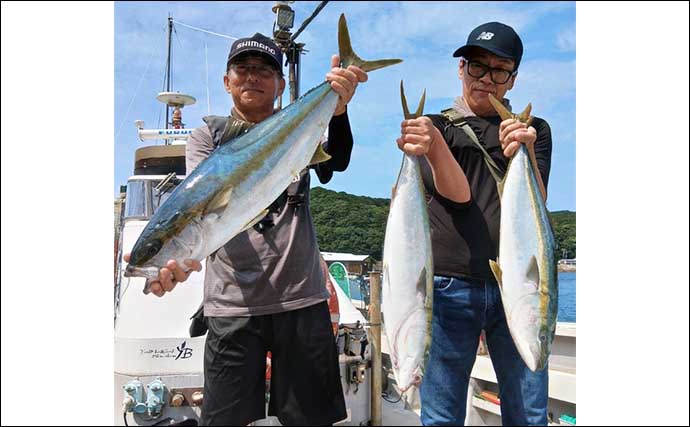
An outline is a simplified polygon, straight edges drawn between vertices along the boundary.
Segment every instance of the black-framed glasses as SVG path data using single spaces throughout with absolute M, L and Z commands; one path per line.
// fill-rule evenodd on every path
M 235 64 L 231 64 L 230 67 L 237 75 L 242 77 L 247 76 L 250 72 L 254 72 L 262 78 L 270 78 L 276 75 L 276 70 L 272 66 L 264 64 L 237 63 Z
M 492 68 L 487 65 L 483 64 L 479 62 L 469 60 L 471 61 L 467 61 L 467 70 L 469 75 L 475 78 L 481 78 L 488 72 L 490 72 L 490 77 L 492 81 L 496 84 L 505 84 L 515 73 L 514 71 L 510 71 L 500 68 Z

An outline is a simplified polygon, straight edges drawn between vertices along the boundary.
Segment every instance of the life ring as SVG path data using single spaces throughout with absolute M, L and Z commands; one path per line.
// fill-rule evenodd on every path
M 339 306 L 337 294 L 334 286 L 330 279 L 328 268 L 326 263 L 321 256 L 320 259 L 321 265 L 324 276 L 327 289 L 329 293 L 328 305 L 330 314 L 334 337 L 338 338 L 339 321 L 340 317 L 339 310 Z M 270 380 L 271 376 L 271 352 L 269 351 L 266 356 L 266 380 Z

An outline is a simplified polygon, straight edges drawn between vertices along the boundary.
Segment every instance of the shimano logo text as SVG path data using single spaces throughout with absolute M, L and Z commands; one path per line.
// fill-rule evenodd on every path
M 258 47 L 258 48 L 266 51 L 272 53 L 270 54 L 275 55 L 275 49 L 271 48 L 268 46 L 258 42 L 251 40 L 250 41 L 246 41 L 242 42 L 237 45 L 237 49 L 243 48 L 246 47 Z

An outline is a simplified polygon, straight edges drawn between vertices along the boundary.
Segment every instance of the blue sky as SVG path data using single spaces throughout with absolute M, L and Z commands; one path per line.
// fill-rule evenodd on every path
M 531 101 L 534 115 L 547 119 L 551 126 L 554 142 L 548 204 L 550 210 L 576 210 L 575 150 L 576 145 L 575 98 L 575 2 L 375 2 L 330 2 L 298 39 L 308 51 L 302 58 L 301 93 L 322 82 L 328 69 L 331 55 L 337 53 L 336 24 L 341 12 L 347 17 L 354 49 L 364 59 L 391 57 L 404 59 L 402 64 L 370 73 L 369 82 L 360 85 L 348 109 L 355 140 L 351 163 L 347 171 L 335 175 L 325 188 L 374 197 L 388 197 L 396 178 L 402 155 L 395 144 L 402 116 L 399 98 L 399 80 L 404 80 L 408 98 L 415 106 L 423 89 L 427 90 L 426 113 L 435 113 L 452 104 L 453 98 L 461 94 L 461 84 L 456 75 L 457 61 L 451 53 L 466 41 L 467 34 L 480 23 L 496 20 L 513 26 L 523 39 L 525 51 L 517 82 L 508 97 L 517 110 Z M 114 128 L 115 194 L 132 172 L 134 151 L 145 144 L 138 140 L 133 122 L 137 119 L 145 120 L 146 128 L 164 127 L 165 109 L 154 97 L 163 89 L 167 36 L 167 15 L 185 24 L 235 37 L 244 37 L 260 32 L 270 36 L 275 15 L 271 11 L 272 2 L 116 2 L 114 8 Z M 222 77 L 231 40 L 206 34 L 176 24 L 173 36 L 173 89 L 196 97 L 198 103 L 184 109 L 184 121 L 188 128 L 197 127 L 206 114 L 228 114 L 233 102 L 222 86 Z M 319 2 L 295 2 L 295 29 L 309 16 Z M 283 106 L 290 102 L 286 90 Z

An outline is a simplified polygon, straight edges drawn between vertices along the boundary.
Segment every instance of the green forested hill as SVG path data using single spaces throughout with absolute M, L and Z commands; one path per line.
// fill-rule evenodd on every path
M 550 213 L 551 220 L 557 245 L 557 258 L 576 258 L 576 212 L 568 211 L 556 211 Z
M 342 252 L 372 255 L 376 260 L 381 260 L 386 223 L 390 200 L 353 195 L 343 192 L 336 192 L 319 187 L 315 187 L 311 191 L 310 203 L 320 249 L 327 252 Z M 551 217 L 557 242 L 559 243 L 558 258 L 562 257 L 563 248 L 567 249 L 567 257 L 572 258 L 576 257 L 575 248 L 575 212 L 565 211 L 551 212 Z
M 361 254 L 369 254 L 378 260 L 382 260 L 382 253 L 386 222 L 390 203 L 389 199 L 380 199 L 353 195 L 343 192 L 336 192 L 317 187 L 312 189 L 310 203 L 316 229 L 319 246 L 322 251 L 333 252 L 341 252 Z

